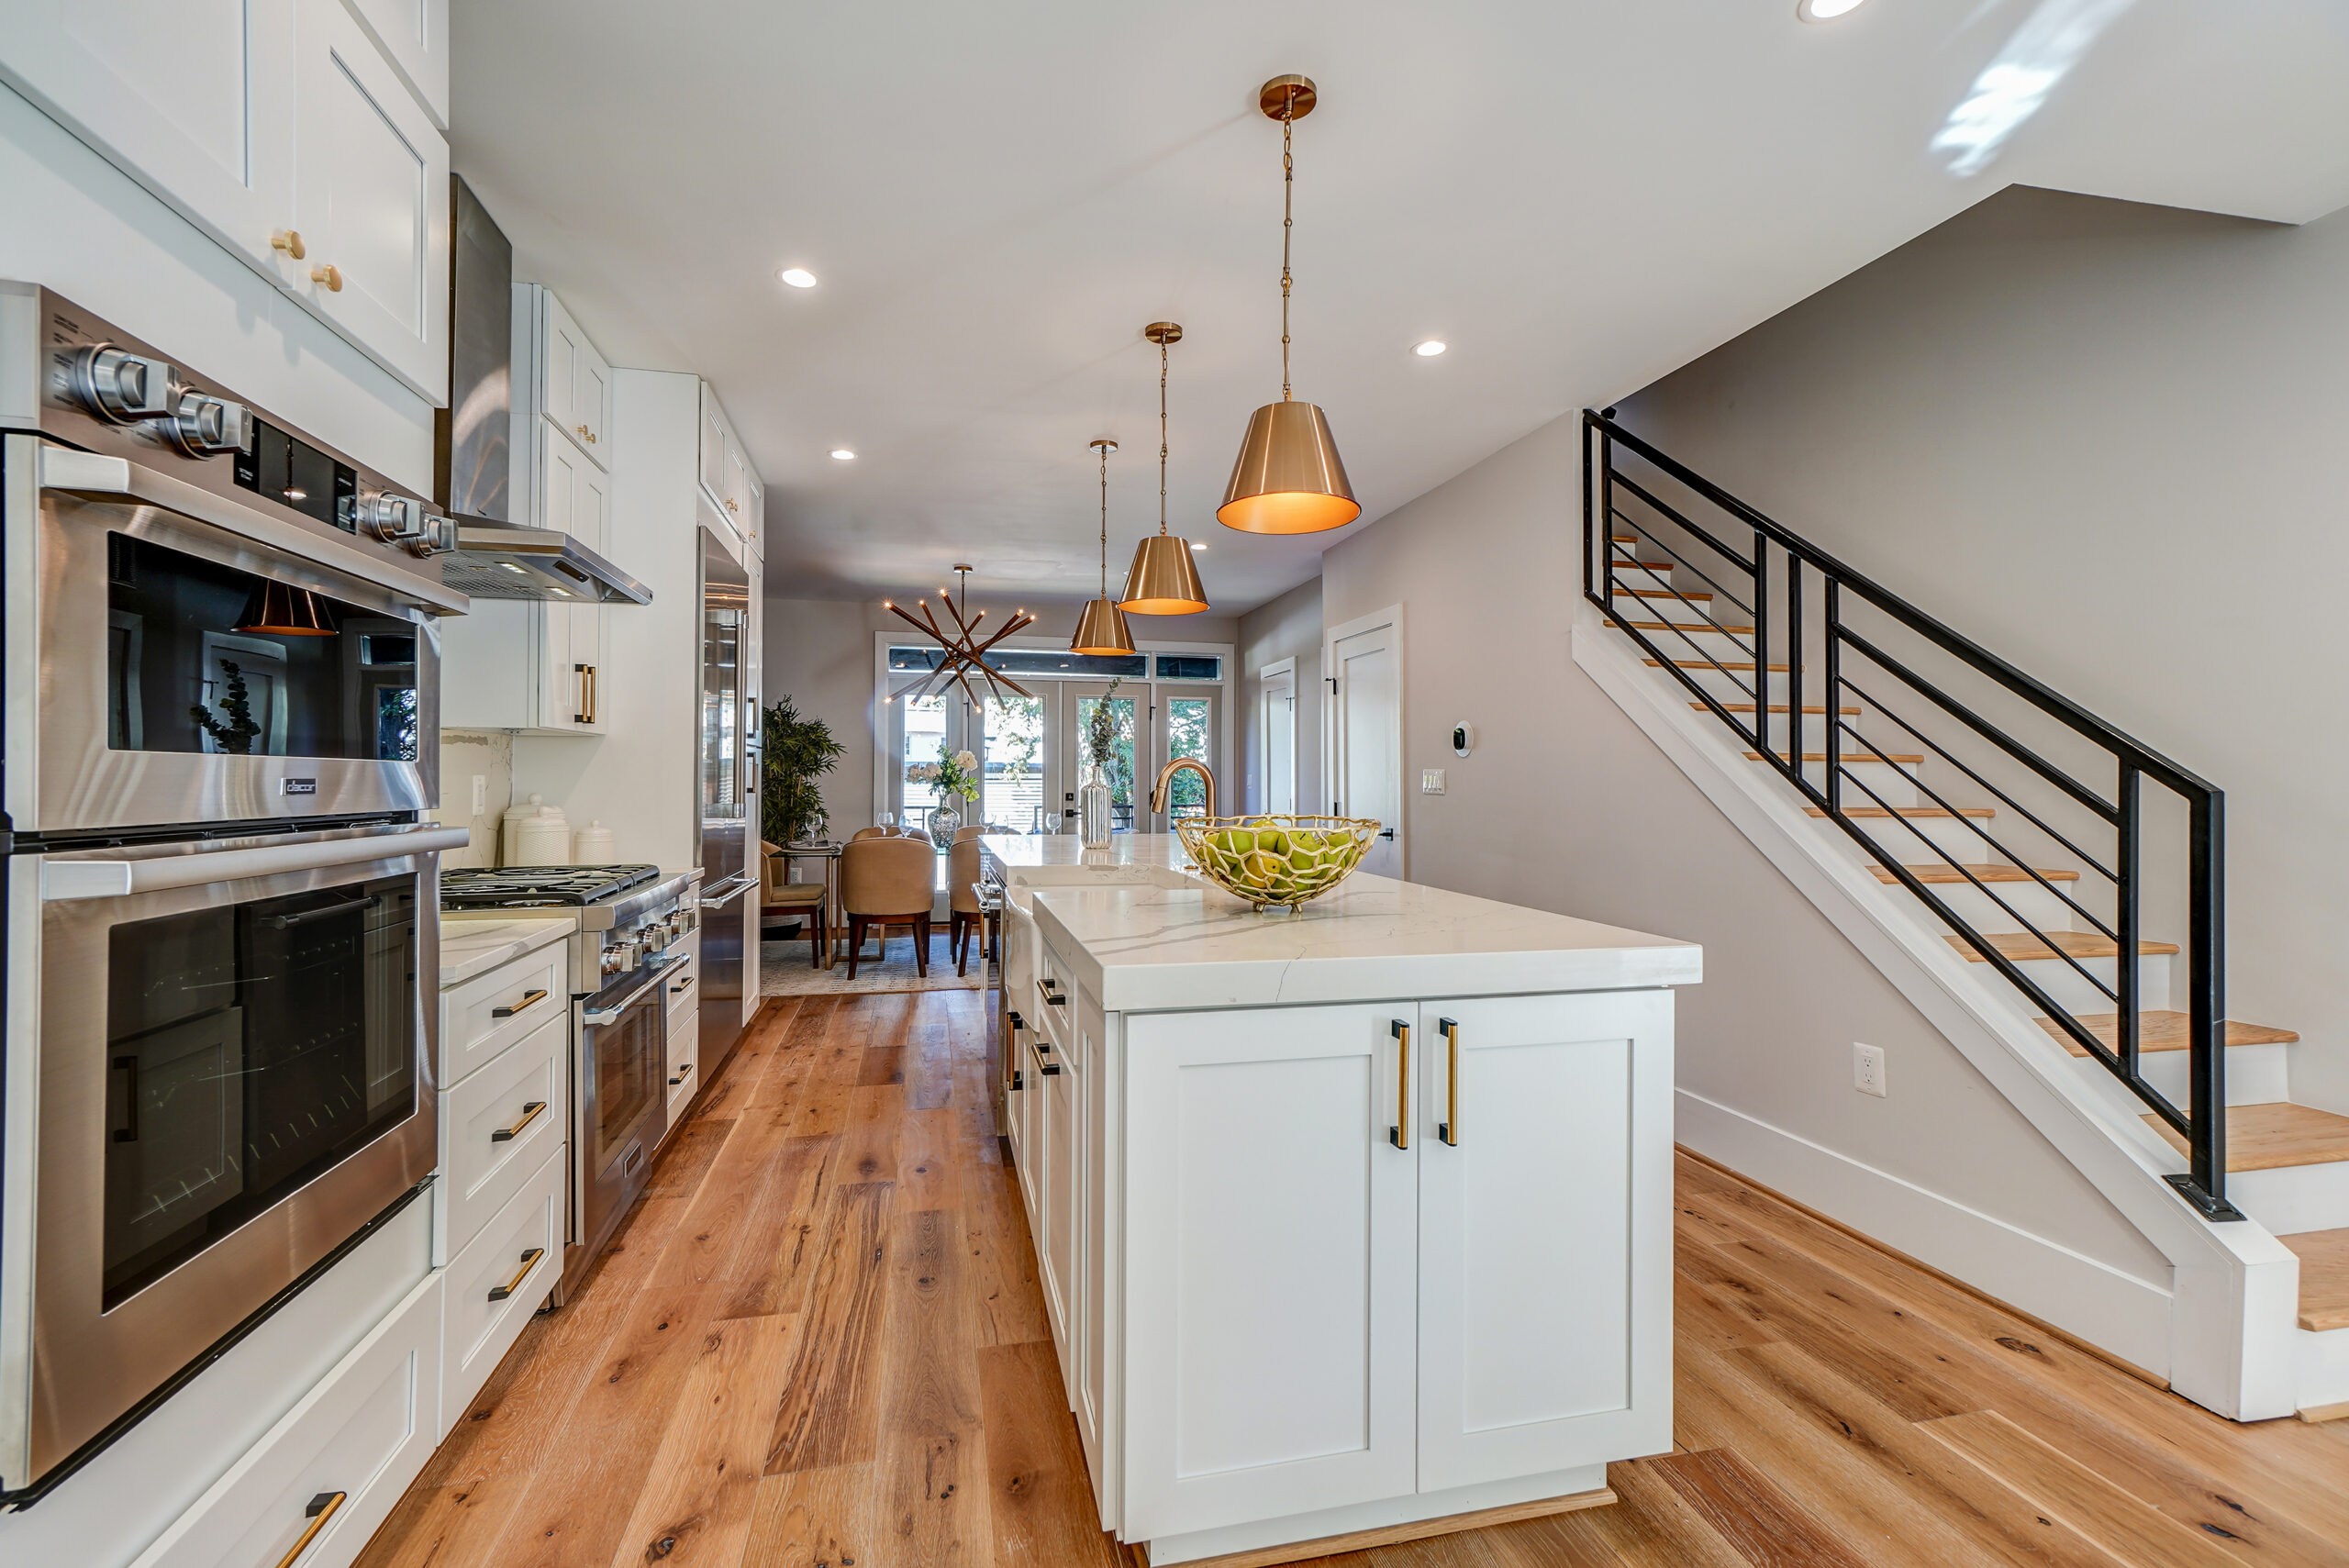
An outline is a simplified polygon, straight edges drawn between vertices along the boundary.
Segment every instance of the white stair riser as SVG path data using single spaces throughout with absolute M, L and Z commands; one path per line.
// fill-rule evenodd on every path
M 1682 589 L 1687 599 L 1661 591 L 1664 584 L 1656 584 L 1657 592 L 1634 594 L 1618 589 L 1609 601 L 1615 613 L 1627 619 L 1659 620 L 1702 624 L 1707 619 L 1720 625 L 1745 623 L 1744 613 L 1727 601 L 1717 598 L 1701 598 Z
M 1919 817 L 1882 818 L 1854 817 L 1854 822 L 1877 844 L 1884 846 L 1885 854 L 1876 858 L 1894 860 L 1905 864 L 1930 863 L 1933 853 L 1924 846 L 1929 842 L 1962 864 L 1990 863 L 1998 861 L 1998 852 L 1962 819 L 1952 817 Z M 1996 819 L 1974 819 L 1995 834 Z M 1819 818 L 1820 825 L 1845 838 L 1834 824 Z
M 1752 639 L 1674 619 L 1670 625 L 1682 630 L 1643 628 L 1641 634 L 1648 644 L 1665 657 L 1675 659 L 1714 658 L 1725 662 L 1751 662 L 1753 657 Z
M 1752 702 L 1755 700 L 1753 685 L 1756 673 L 1749 670 L 1726 673 L 1707 667 L 1681 670 L 1700 690 L 1725 703 Z M 1766 701 L 1783 704 L 1786 700 L 1787 676 L 1781 672 L 1766 674 Z M 1650 672 L 1661 679 L 1671 681 L 1675 678 L 1667 670 L 1656 669 Z
M 2296 1329 L 2296 1398 L 2299 1407 L 2306 1410 L 2349 1402 L 2349 1328 L 2319 1332 Z
M 2022 921 L 2043 931 L 2073 930 L 2092 931 L 2096 929 L 2087 917 L 2076 912 L 2054 893 L 2035 882 L 1988 883 L 1987 891 L 1969 883 L 1927 884 L 1960 919 L 1983 932 L 2004 932 L 2021 929 Z M 1901 863 L 1913 866 L 1932 863 L 1921 853 L 1907 857 Z M 2055 886 L 2069 891 L 2077 884 L 2057 883 Z
M 2229 1047 L 2225 1056 L 2225 1102 L 2231 1106 L 2270 1103 L 2288 1098 L 2288 1049 L 2280 1043 Z M 2140 1073 L 2151 1087 L 2182 1108 L 2188 1104 L 2188 1076 L 2191 1052 L 2181 1051 L 2140 1053 Z M 2093 1059 L 2078 1058 L 2074 1064 L 2083 1074 L 2110 1081 L 2110 1071 Z
M 2230 1172 L 2226 1181 L 2226 1197 L 2239 1208 L 2277 1235 L 2349 1227 L 2349 1161 L 2265 1170 Z
M 1829 733 L 1824 717 L 1820 715 L 1805 715 L 1801 720 L 1801 750 L 1824 752 Z M 1774 712 L 1766 716 L 1772 747 L 1783 753 L 1794 721 L 1792 716 L 1784 712 Z M 1757 722 L 1757 716 L 1750 711 L 1732 715 L 1749 725 Z M 1846 724 L 1858 725 L 1858 715 L 1845 717 Z M 1847 745 L 1857 748 L 1861 743 L 1851 740 L 1847 731 L 1844 738 Z M 1709 717 L 1709 710 L 1700 710 Z
M 2115 1002 L 2065 961 L 2053 958 L 2019 961 L 2018 968 L 2058 1006 L 2077 1015 L 2113 1012 Z M 2141 1006 L 2158 1010 L 2169 1006 L 2169 955 L 2152 955 L 2140 958 Z M 2090 958 L 2077 961 L 2081 969 L 2106 986 L 2116 986 L 2117 961 L 2112 958 Z M 1975 966 L 1989 984 L 2002 984 L 2002 973 L 1986 962 Z
M 1842 804 L 1847 809 L 1862 806 L 1903 807 L 1927 803 L 1913 783 L 1913 765 L 1874 762 L 1846 762 L 1842 763 Z M 1828 765 L 1822 762 L 1803 763 L 1803 776 L 1823 794 L 1827 788 Z

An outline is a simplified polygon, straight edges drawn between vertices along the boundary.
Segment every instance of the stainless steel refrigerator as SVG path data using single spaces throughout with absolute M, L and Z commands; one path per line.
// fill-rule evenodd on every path
M 732 1049 L 745 1019 L 747 937 L 757 912 L 760 859 L 751 851 L 758 772 L 756 683 L 744 661 L 749 645 L 749 576 L 717 536 L 705 527 L 701 531 L 702 646 L 700 828 L 702 858 L 700 1059 L 706 1073 Z

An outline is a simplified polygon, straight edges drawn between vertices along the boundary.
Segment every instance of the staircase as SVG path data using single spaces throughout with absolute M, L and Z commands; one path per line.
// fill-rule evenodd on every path
M 1611 695 L 1691 773 L 1742 769 L 1820 862 L 1857 869 L 1855 898 L 1901 906 L 1882 915 L 1947 946 L 1986 1019 L 2021 1016 L 2037 1027 L 2005 1029 L 2000 1047 L 2035 1072 L 2071 1074 L 2074 1102 L 2133 1164 L 2166 1184 L 2182 1213 L 2167 1247 L 2179 1275 L 2173 1339 L 2231 1315 L 2240 1341 L 2214 1359 L 2187 1348 L 2187 1362 L 2229 1362 L 2232 1373 L 2179 1389 L 2230 1416 L 2349 1415 L 2349 1117 L 2294 1101 L 2291 1068 L 2300 1038 L 2288 1029 L 2224 1018 L 2223 798 L 2221 792 L 1854 572 L 1599 414 L 1586 410 L 1585 595 L 1611 675 L 1575 653 Z M 2227 1300 L 2185 1301 L 2210 1285 L 2212 1260 L 2232 1283 Z M 2276 1287 L 2297 1261 L 2297 1300 Z M 1674 706 L 1697 722 L 1669 724 Z

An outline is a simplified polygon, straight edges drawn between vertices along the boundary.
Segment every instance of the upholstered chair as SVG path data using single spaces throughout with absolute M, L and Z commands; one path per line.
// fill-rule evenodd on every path
M 849 925 L 851 950 L 848 979 L 854 981 L 866 929 L 874 929 L 885 957 L 886 931 L 892 925 L 912 926 L 918 973 L 926 978 L 935 873 L 935 853 L 927 841 L 896 837 L 853 839 L 842 851 L 840 874 L 841 905 Z
M 811 941 L 812 966 L 821 968 L 828 916 L 824 884 L 788 882 L 789 862 L 779 853 L 778 847 L 762 840 L 763 871 L 761 912 L 762 921 L 796 917 L 804 922 Z
M 981 848 L 976 836 L 967 829 L 959 834 L 949 853 L 950 949 L 954 952 L 958 977 L 965 973 L 973 934 L 984 935 L 984 919 L 976 886 L 981 877 Z
M 875 837 L 893 836 L 893 829 L 877 826 L 869 826 L 856 830 L 851 837 L 851 842 Z

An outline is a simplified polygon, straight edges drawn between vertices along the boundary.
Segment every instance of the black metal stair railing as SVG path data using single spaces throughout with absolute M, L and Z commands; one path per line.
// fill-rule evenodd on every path
M 1611 622 L 1928 908 L 2070 1040 L 2112 1073 L 2186 1143 L 2191 1170 L 2168 1180 L 2209 1219 L 2243 1218 L 2225 1198 L 2223 793 L 1859 573 L 1596 411 L 1584 410 L 1584 594 Z M 2188 1105 L 2178 1106 L 2140 1072 L 2144 1006 L 2141 973 L 2149 782 L 2184 802 L 2183 843 L 2162 845 L 2185 865 Z M 1912 635 L 1935 658 L 2043 714 L 2110 765 L 2110 785 L 2089 782 L 2016 735 L 1889 647 L 1894 630 Z M 1916 873 L 1984 895 L 2033 945 L 2025 961 L 2057 961 L 2112 1007 L 2112 1040 L 2054 994 Z M 1931 806 L 1894 806 L 1852 764 L 1879 762 L 1887 748 L 1846 717 L 1846 703 L 1862 705 L 1932 764 L 1940 787 L 1921 772 L 1909 781 Z M 2031 855 L 1951 796 L 1981 794 L 2075 857 L 2098 895 L 2087 900 L 2045 875 Z M 2021 874 L 2114 949 L 2110 981 L 2073 951 L 2080 929 L 2049 933 L 1998 891 Z M 1934 813 L 1979 861 L 1961 859 L 1921 828 L 1917 811 Z M 1814 658 L 1819 671 L 1818 751 L 1810 750 L 1804 698 Z M 1774 676 L 1784 677 L 1786 724 L 1774 725 Z M 2082 845 L 2093 828 L 2110 837 L 2104 853 Z M 1881 838 L 1860 824 L 1854 808 L 1886 824 Z M 1937 864 L 1904 864 L 1911 844 Z M 2069 814 L 2089 826 L 2067 830 L 2050 818 Z M 1655 607 L 1654 617 L 1626 613 L 1632 604 Z

